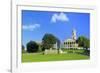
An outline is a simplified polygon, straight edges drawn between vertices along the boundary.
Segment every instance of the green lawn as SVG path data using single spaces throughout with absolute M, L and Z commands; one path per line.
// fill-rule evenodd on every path
M 91 58 L 90 57 L 85 55 L 78 54 L 74 53 L 60 54 L 50 54 L 46 55 L 40 54 L 26 53 L 23 53 L 22 56 L 22 62 L 40 62 L 51 61 L 55 61 L 68 60 L 83 60 Z

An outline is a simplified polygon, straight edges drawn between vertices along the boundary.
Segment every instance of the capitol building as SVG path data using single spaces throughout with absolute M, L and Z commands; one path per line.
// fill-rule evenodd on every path
M 77 38 L 76 31 L 74 28 L 72 31 L 72 34 L 71 38 L 69 38 L 63 41 L 64 42 L 57 41 L 53 46 L 53 48 L 58 49 L 58 48 L 63 49 L 61 48 L 68 49 L 80 49 L 82 48 L 78 47 L 78 43 L 76 42 Z M 42 41 L 35 41 L 40 45 L 42 45 Z
M 76 35 L 76 30 L 74 30 L 76 29 L 72 30 L 72 37 L 68 39 L 66 39 L 63 43 L 63 48 L 70 49 L 77 49 L 78 47 L 78 43 L 76 41 L 77 36 Z
M 72 30 L 72 34 L 71 38 L 69 38 L 65 40 L 61 43 L 62 42 L 56 42 L 53 47 L 54 48 L 58 49 L 58 48 L 71 49 L 79 49 L 78 44 L 76 41 L 77 39 L 76 30 L 74 29 Z

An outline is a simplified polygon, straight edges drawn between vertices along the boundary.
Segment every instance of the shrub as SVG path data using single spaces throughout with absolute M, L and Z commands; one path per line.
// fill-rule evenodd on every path
M 39 46 L 35 41 L 31 41 L 27 43 L 27 52 L 30 53 L 34 52 L 38 52 L 39 48 Z

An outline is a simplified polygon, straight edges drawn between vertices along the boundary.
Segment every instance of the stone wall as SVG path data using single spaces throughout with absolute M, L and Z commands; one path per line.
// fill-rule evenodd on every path
M 58 54 L 58 50 L 57 49 L 53 50 L 49 49 L 51 50 L 47 50 L 47 48 L 44 52 L 44 54 Z

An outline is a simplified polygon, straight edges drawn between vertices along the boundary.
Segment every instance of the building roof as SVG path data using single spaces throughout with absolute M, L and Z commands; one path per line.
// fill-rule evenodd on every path
M 68 39 L 63 42 L 74 42 L 76 41 L 72 39 Z

